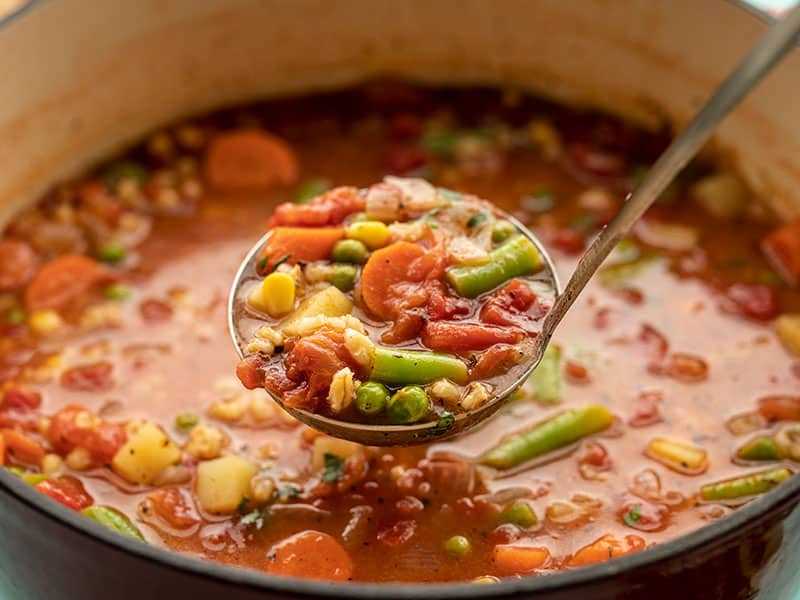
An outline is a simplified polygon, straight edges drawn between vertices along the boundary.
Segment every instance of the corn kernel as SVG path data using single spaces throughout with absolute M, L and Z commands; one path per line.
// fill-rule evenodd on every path
M 347 229 L 346 234 L 347 238 L 360 241 L 366 245 L 369 249 L 374 250 L 382 247 L 388 244 L 391 238 L 391 233 L 387 226 L 383 223 L 378 221 L 353 222 Z
M 256 287 L 249 297 L 248 301 L 253 307 L 266 313 L 273 317 L 282 316 L 292 311 L 295 300 L 296 284 L 295 280 L 291 275 L 281 272 L 274 272 L 265 277 L 261 285 Z
M 251 418 L 256 422 L 261 423 L 272 419 L 276 412 L 274 403 L 266 396 L 266 391 L 263 396 L 262 394 L 254 395 L 250 400 L 248 410 Z M 261 392 L 262 390 L 253 390 Z
M 63 325 L 63 321 L 59 314 L 55 311 L 50 309 L 36 310 L 30 315 L 28 323 L 31 329 L 36 333 L 43 336 L 51 334 L 60 329 Z
M 216 458 L 220 456 L 223 448 L 227 446 L 230 441 L 227 435 L 219 429 L 201 424 L 192 429 L 189 440 L 184 449 L 188 454 L 200 459 L 207 460 Z
M 209 411 L 210 415 L 217 419 L 228 422 L 235 422 L 241 420 L 245 414 L 246 408 L 245 404 L 238 396 L 237 398 L 215 402 L 211 407 Z
M 800 355 L 800 314 L 785 314 L 778 317 L 775 322 L 775 326 L 779 337 L 789 350 L 796 354 Z
M 63 460 L 56 454 L 52 454 L 47 454 L 42 458 L 41 465 L 42 472 L 49 475 L 59 472 L 63 466 Z
M 250 482 L 250 493 L 248 498 L 257 504 L 264 504 L 271 501 L 276 488 L 274 481 L 270 478 L 262 475 L 256 475 Z
M 69 452 L 64 461 L 67 467 L 75 471 L 83 471 L 89 468 L 91 464 L 91 456 L 89 452 L 86 448 L 78 447 Z

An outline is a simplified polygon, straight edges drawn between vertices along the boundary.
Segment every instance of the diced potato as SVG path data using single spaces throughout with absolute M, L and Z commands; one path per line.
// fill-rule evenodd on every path
M 787 348 L 796 354 L 800 355 L 800 314 L 784 314 L 777 318 L 775 325 L 778 335 Z
M 281 323 L 281 328 L 285 331 L 297 323 L 302 319 L 318 316 L 336 317 L 350 314 L 352 307 L 352 301 L 333 285 L 303 300 L 294 312 Z
M 112 470 L 129 482 L 148 485 L 152 483 L 163 469 L 178 462 L 181 457 L 181 452 L 177 447 L 157 425 L 148 422 L 140 425 L 113 458 L 112 463 Z
M 200 463 L 197 469 L 197 485 L 196 489 L 198 501 L 204 510 L 211 513 L 229 513 L 235 511 L 250 489 L 250 482 L 257 472 L 256 467 L 245 459 L 235 455 L 229 455 L 209 461 Z
M 744 185 L 737 176 L 727 172 L 718 172 L 703 178 L 692 185 L 690 189 L 691 196 L 713 216 L 722 219 L 731 219 L 741 215 L 747 203 L 747 191 Z
M 355 453 L 361 450 L 361 445 L 345 440 L 324 436 L 318 436 L 314 441 L 312 456 L 312 470 L 316 472 L 322 470 L 325 464 L 324 458 L 325 454 L 331 454 L 345 460 Z

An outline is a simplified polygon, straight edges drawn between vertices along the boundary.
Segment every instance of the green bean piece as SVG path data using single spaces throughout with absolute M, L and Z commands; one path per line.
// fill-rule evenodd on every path
M 32 486 L 34 486 L 48 479 L 50 477 L 43 473 L 28 472 L 24 472 L 20 477 L 22 480 Z
M 329 190 L 333 186 L 329 180 L 322 178 L 314 178 L 301 183 L 297 190 L 296 194 L 293 200 L 295 204 L 305 204 L 305 203 Z
M 330 283 L 341 291 L 346 292 L 351 291 L 354 287 L 358 271 L 357 268 L 349 264 L 335 264 L 330 276 Z
M 562 388 L 561 351 L 558 346 L 551 344 L 545 350 L 539 364 L 529 378 L 526 385 L 536 401 L 545 404 L 555 404 L 561 401 Z
M 800 462 L 800 423 L 790 423 L 783 426 L 778 432 L 775 437 L 775 442 L 778 447 L 781 457 L 786 456 L 793 460 Z
M 359 387 L 356 393 L 356 406 L 359 412 L 367 416 L 374 416 L 383 412 L 389 400 L 389 392 L 383 384 L 376 382 L 366 382 Z
M 176 416 L 175 421 L 175 425 L 177 429 L 184 431 L 188 431 L 190 430 L 199 424 L 200 420 L 199 415 L 192 413 L 183 413 Z
M 736 455 L 740 460 L 755 461 L 772 461 L 781 459 L 781 449 L 773 438 L 766 436 L 759 436 L 741 446 L 737 451 Z
M 565 411 L 535 426 L 529 430 L 511 436 L 489 451 L 480 458 L 480 463 L 499 469 L 508 469 L 568 445 L 588 436 L 608 428 L 612 424 L 613 416 L 606 407 L 598 405 L 589 405 L 584 407 Z
M 103 292 L 104 295 L 107 299 L 119 301 L 126 299 L 130 294 L 130 289 L 126 285 L 119 283 L 113 283 L 106 287 Z
M 127 256 L 127 250 L 123 245 L 115 241 L 109 241 L 100 246 L 97 250 L 97 257 L 102 261 L 108 264 L 114 265 L 123 262 Z
M 455 356 L 436 352 L 409 350 L 377 346 L 370 379 L 392 385 L 419 384 L 429 383 L 437 379 L 444 378 L 459 384 L 464 384 L 468 377 L 467 367 L 463 361 Z
M 82 514 L 90 518 L 104 526 L 121 534 L 141 541 L 145 541 L 143 536 L 136 526 L 123 514 L 109 507 L 95 505 L 82 510 Z
M 521 235 L 515 235 L 490 252 L 490 262 L 479 265 L 452 267 L 448 268 L 446 272 L 448 280 L 460 296 L 473 298 L 500 285 L 504 282 L 514 277 L 529 275 L 537 271 L 541 266 L 540 256 L 534 244 L 528 239 Z
M 416 386 L 406 386 L 397 391 L 390 399 L 387 408 L 387 414 L 390 420 L 394 423 L 405 424 L 417 422 L 426 416 L 430 409 L 430 400 L 423 388 Z
M 446 540 L 444 544 L 444 548 L 447 554 L 456 558 L 462 558 L 470 554 L 472 549 L 470 540 L 464 536 L 459 535 L 455 535 Z
M 598 271 L 598 280 L 605 286 L 611 288 L 616 288 L 625 287 L 647 267 L 653 264 L 658 258 L 652 254 L 642 254 L 632 260 L 617 263 L 604 267 Z
M 358 240 L 348 239 L 338 241 L 334 246 L 331 256 L 333 262 L 357 264 L 362 264 L 367 260 L 368 250 L 364 243 Z
M 516 227 L 510 222 L 506 220 L 499 220 L 494 223 L 492 234 L 492 243 L 499 244 L 505 241 L 517 233 Z
M 516 500 L 500 514 L 499 522 L 502 524 L 508 523 L 516 525 L 522 528 L 529 528 L 534 526 L 539 522 L 535 512 L 528 502 L 521 500 Z
M 762 494 L 772 489 L 792 476 L 792 471 L 786 468 L 778 468 L 741 477 L 710 484 L 703 486 L 700 491 L 701 498 L 706 501 L 715 501 L 736 500 Z
M 19 467 L 13 466 L 9 466 L 11 467 L 6 467 L 7 470 L 16 476 L 20 478 L 25 474 L 25 470 Z

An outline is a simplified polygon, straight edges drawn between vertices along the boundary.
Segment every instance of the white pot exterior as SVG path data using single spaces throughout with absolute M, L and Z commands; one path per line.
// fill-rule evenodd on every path
M 163 122 L 185 115 L 255 98 L 344 85 L 372 75 L 391 73 L 428 81 L 518 84 L 560 99 L 604 107 L 646 121 L 664 113 L 677 124 L 685 120 L 764 30 L 765 25 L 740 7 L 721 0 L 615 0 L 436 0 L 290 0 L 142 0 L 135 2 L 94 2 L 90 0 L 52 0 L 37 4 L 0 30 L 0 224 L 53 181 L 81 168 Z M 727 120 L 717 136 L 721 147 L 729 149 L 751 184 L 784 219 L 800 214 L 800 51 L 795 51 Z

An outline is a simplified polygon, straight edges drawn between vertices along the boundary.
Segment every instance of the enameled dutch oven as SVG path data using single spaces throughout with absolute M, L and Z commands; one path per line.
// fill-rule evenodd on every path
M 157 125 L 176 117 L 258 97 L 341 86 L 375 74 L 394 74 L 426 81 L 468 84 L 472 82 L 515 84 L 564 101 L 600 106 L 638 120 L 669 119 L 680 125 L 765 28 L 764 21 L 738 4 L 719 0 L 588 0 L 565 2 L 558 0 L 338 0 L 140 0 L 136 2 L 94 2 L 90 0 L 41 0 L 27 4 L 0 24 L 0 222 L 51 184 Z M 738 511 L 695 532 L 631 556 L 568 572 L 489 585 L 339 585 L 272 577 L 161 550 L 119 536 L 44 497 L 5 471 L 0 471 L 0 598 L 27 600 L 283 598 L 419 598 L 520 597 L 542 599 L 748 599 L 791 600 L 800 590 L 800 476 Z M 726 122 L 717 139 L 757 191 L 786 219 L 800 214 L 800 52 L 794 52 Z

